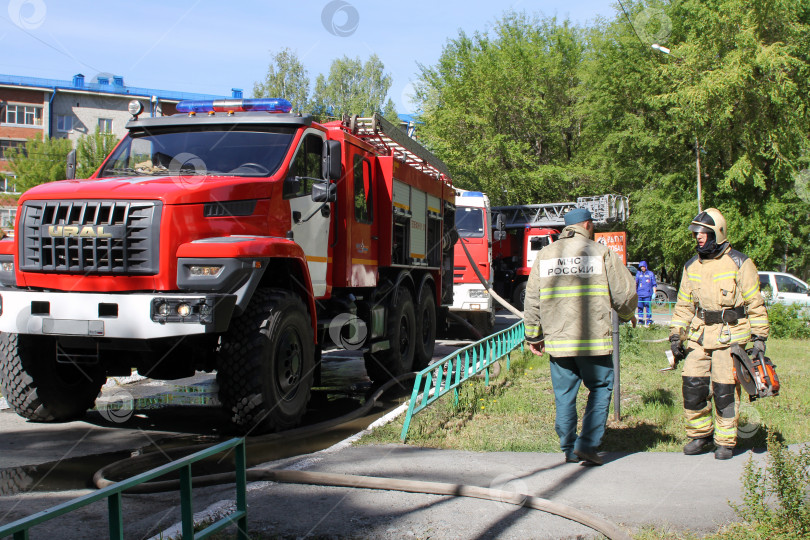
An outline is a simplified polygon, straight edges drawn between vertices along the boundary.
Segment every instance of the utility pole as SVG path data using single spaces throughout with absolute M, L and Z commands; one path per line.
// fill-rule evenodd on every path
M 695 138 L 695 145 L 696 163 L 697 185 L 697 193 L 698 213 L 702 212 L 701 203 L 701 174 L 700 153 L 700 149 L 697 136 Z
M 695 137 L 696 172 L 697 180 L 697 194 L 698 212 L 702 212 L 701 191 L 701 176 L 700 153 L 700 148 L 698 138 L 696 135 Z M 671 55 L 671 50 L 657 43 L 651 44 L 651 48 L 666 55 Z M 678 62 L 682 62 L 684 59 L 673 56 Z

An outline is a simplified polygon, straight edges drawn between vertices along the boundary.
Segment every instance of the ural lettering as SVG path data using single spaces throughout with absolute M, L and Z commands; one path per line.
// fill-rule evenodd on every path
M 112 237 L 112 234 L 104 231 L 104 226 L 84 226 L 80 228 L 77 226 L 49 226 L 48 231 L 50 237 L 73 237 L 96 238 L 107 238 Z

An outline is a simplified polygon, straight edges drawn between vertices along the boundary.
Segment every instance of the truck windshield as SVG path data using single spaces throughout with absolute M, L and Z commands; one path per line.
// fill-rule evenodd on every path
M 460 237 L 475 238 L 479 238 L 484 237 L 484 216 L 482 208 L 468 207 L 457 207 L 456 212 L 456 228 Z
M 117 147 L 100 172 L 99 177 L 183 175 L 188 176 L 247 176 L 266 177 L 276 172 L 288 151 L 294 132 L 294 128 L 278 127 L 267 129 L 257 129 L 253 126 L 246 129 L 225 129 L 221 126 L 213 126 L 199 129 L 151 129 L 147 132 L 133 132 Z

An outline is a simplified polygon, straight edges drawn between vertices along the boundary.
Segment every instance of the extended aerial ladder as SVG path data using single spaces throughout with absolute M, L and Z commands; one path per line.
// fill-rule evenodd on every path
M 535 227 L 564 227 L 564 215 L 569 211 L 576 208 L 587 208 L 591 213 L 595 225 L 606 225 L 626 221 L 629 214 L 629 204 L 628 197 L 619 195 L 609 194 L 600 196 L 586 197 L 579 197 L 576 202 L 569 202 L 508 206 L 493 207 L 492 212 L 503 214 L 506 229 L 524 228 L 528 226 Z

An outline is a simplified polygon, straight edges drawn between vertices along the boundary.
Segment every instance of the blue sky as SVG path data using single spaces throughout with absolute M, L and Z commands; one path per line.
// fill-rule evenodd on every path
M 90 79 L 101 71 L 123 76 L 127 85 L 190 92 L 229 95 L 231 88 L 242 88 L 249 97 L 255 82 L 264 78 L 272 54 L 287 46 L 296 52 L 308 71 L 312 84 L 319 73 L 327 74 L 331 60 L 344 56 L 366 58 L 377 53 L 394 81 L 389 93 L 400 113 L 409 112 L 410 83 L 417 78 L 418 64 L 431 65 L 437 61 L 445 43 L 463 30 L 468 33 L 487 30 L 507 10 L 539 13 L 584 24 L 599 16 L 613 18 L 615 6 L 611 0 L 520 0 L 502 3 L 473 0 L 427 1 L 301 0 L 294 2 L 247 0 L 195 0 L 170 2 L 153 0 L 0 0 L 0 73 L 68 80 L 78 72 Z

